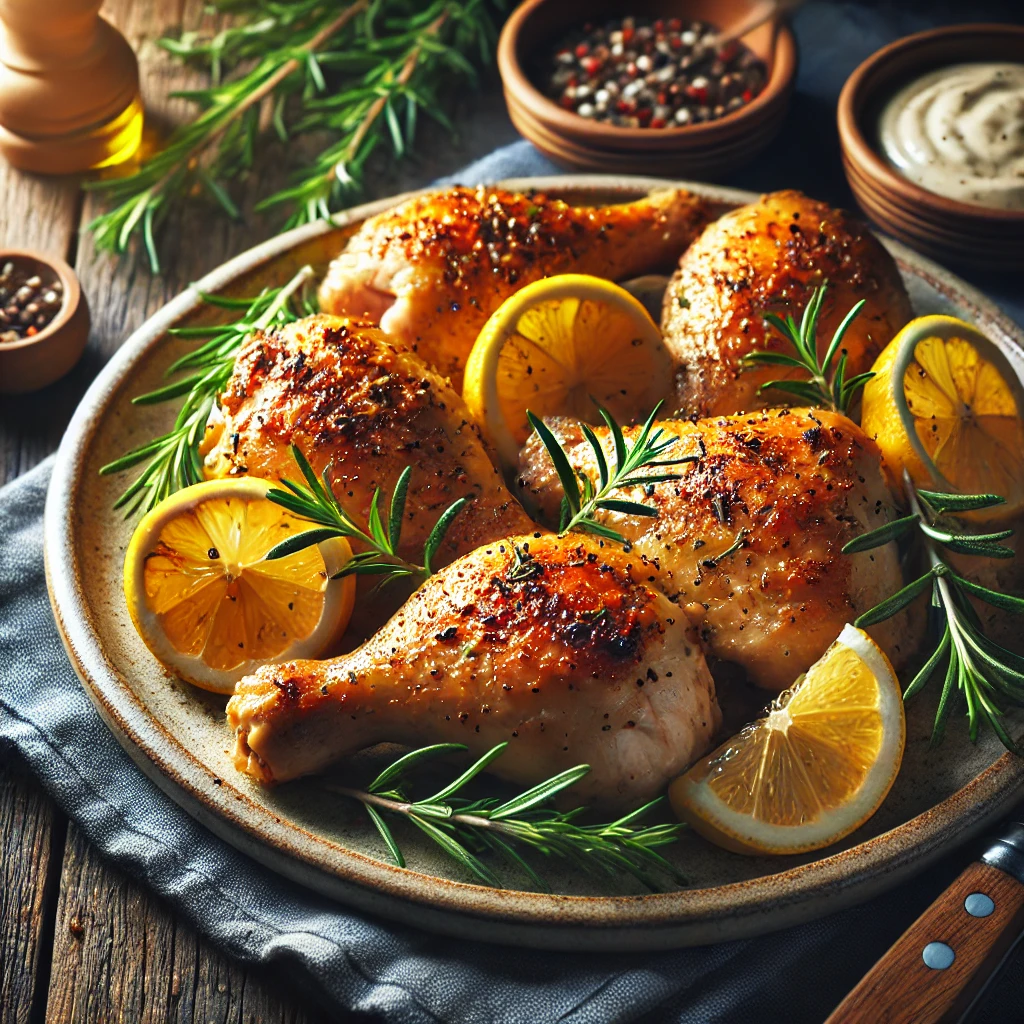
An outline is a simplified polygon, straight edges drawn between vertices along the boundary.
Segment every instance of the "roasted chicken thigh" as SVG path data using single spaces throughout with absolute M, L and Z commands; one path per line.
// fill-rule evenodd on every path
M 598 516 L 628 539 L 632 556 L 643 564 L 650 580 L 681 605 L 699 627 L 701 639 L 717 658 L 740 664 L 755 683 L 777 690 L 787 686 L 823 654 L 845 624 L 901 588 L 901 572 L 895 543 L 855 555 L 843 555 L 840 548 L 852 538 L 899 515 L 884 476 L 878 447 L 851 420 L 832 412 L 804 409 L 771 411 L 696 421 L 667 420 L 658 426 L 680 439 L 664 458 L 694 457 L 694 462 L 678 467 L 681 479 L 628 489 L 621 496 L 657 508 L 658 519 L 603 512 Z M 525 498 L 553 522 L 563 493 L 546 450 L 534 434 L 522 451 L 519 482 Z M 571 463 L 597 479 L 595 458 L 576 421 L 554 419 L 547 422 L 568 453 Z M 900 662 L 914 647 L 905 612 L 870 629 L 893 661 Z M 612 465 L 615 453 L 606 428 L 595 429 Z
M 789 351 L 789 343 L 764 324 L 764 313 L 792 314 L 798 322 L 815 286 L 829 283 L 817 334 L 819 354 L 823 354 L 836 328 L 855 303 L 863 298 L 867 303 L 844 337 L 849 376 L 869 370 L 883 347 L 913 315 L 900 275 L 891 256 L 861 221 L 792 190 L 766 195 L 717 219 L 685 252 L 665 294 L 662 323 L 665 342 L 678 363 L 676 408 L 684 416 L 727 415 L 787 402 L 781 392 L 757 393 L 764 382 L 802 372 L 778 366 L 744 366 L 743 357 L 758 349 Z
M 265 666 L 239 683 L 226 711 L 236 737 L 235 765 L 263 782 L 284 781 L 323 769 L 336 759 L 382 741 L 416 744 L 447 741 L 464 743 L 477 755 L 506 740 L 510 746 L 490 770 L 520 784 L 532 784 L 577 764 L 588 763 L 592 771 L 574 787 L 574 797 L 590 805 L 631 808 L 663 791 L 666 783 L 708 748 L 721 721 L 714 685 L 685 615 L 649 582 L 641 560 L 590 537 L 535 534 L 481 547 L 430 578 L 378 634 L 353 653 L 330 661 L 304 661 Z
M 615 280 L 640 275 L 672 264 L 710 219 L 709 206 L 701 199 L 683 190 L 666 190 L 630 203 L 594 208 L 575 207 L 540 194 L 525 195 L 494 188 L 457 188 L 417 197 L 367 221 L 333 262 L 319 291 L 322 310 L 372 319 L 400 345 L 413 350 L 461 390 L 463 369 L 472 345 L 487 319 L 512 292 L 542 277 L 569 272 L 591 274 Z
M 220 415 L 214 419 L 205 466 L 208 477 L 246 474 L 271 479 L 300 477 L 289 446 L 298 445 L 318 474 L 330 464 L 335 496 L 356 522 L 366 523 L 375 487 L 389 497 L 404 467 L 412 465 L 400 554 L 416 562 L 421 556 L 424 542 L 441 512 L 459 497 L 470 497 L 472 503 L 454 520 L 439 551 L 437 564 L 443 564 L 491 540 L 533 529 L 533 523 L 505 487 L 464 404 L 445 379 L 424 364 L 415 354 L 396 348 L 381 330 L 369 323 L 320 314 L 253 337 L 238 356 L 232 377 L 222 396 Z

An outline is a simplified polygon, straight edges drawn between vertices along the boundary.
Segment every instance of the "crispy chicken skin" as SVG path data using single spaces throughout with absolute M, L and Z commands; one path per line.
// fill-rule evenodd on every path
M 585 761 L 593 769 L 573 790 L 583 803 L 629 808 L 659 794 L 667 783 L 708 748 L 721 721 L 714 684 L 685 615 L 646 581 L 640 560 L 590 537 L 534 534 L 479 548 L 430 578 L 378 634 L 353 653 L 330 661 L 303 661 L 267 666 L 240 681 L 226 708 L 236 738 L 235 765 L 263 782 L 280 782 L 322 770 L 336 759 L 382 741 L 416 744 L 451 741 L 464 743 L 477 755 L 506 740 L 510 746 L 491 770 L 514 782 L 527 785 Z
M 756 684 L 776 690 L 789 685 L 822 654 L 847 622 L 898 590 L 903 583 L 895 543 L 855 555 L 842 555 L 841 548 L 849 540 L 898 516 L 876 446 L 851 420 L 831 412 L 802 409 L 771 411 L 696 421 L 661 421 L 662 430 L 681 439 L 664 457 L 698 456 L 696 461 L 678 468 L 682 479 L 628 489 L 622 496 L 657 508 L 658 519 L 604 512 L 599 515 L 632 542 L 632 556 L 645 564 L 649 579 L 679 603 L 699 626 L 702 642 L 719 659 L 739 663 Z M 535 434 L 521 451 L 519 486 L 548 519 L 556 518 L 562 491 L 548 454 Z M 594 454 L 574 421 L 554 419 L 547 422 L 567 450 L 571 462 L 597 478 Z M 870 629 L 894 662 L 901 662 L 914 647 L 906 612 Z M 596 429 L 611 465 L 615 457 L 606 428 Z
M 461 389 L 464 366 L 476 337 L 490 315 L 514 291 L 543 277 L 569 272 L 596 275 L 614 280 L 636 276 L 672 264 L 709 221 L 709 208 L 702 199 L 682 190 L 665 190 L 631 203 L 595 208 L 578 208 L 540 194 L 527 195 L 482 187 L 456 188 L 415 198 L 367 221 L 333 262 L 319 291 L 323 311 L 372 318 L 399 344 L 413 350 Z
M 780 366 L 742 367 L 742 357 L 757 349 L 790 351 L 790 344 L 763 323 L 764 313 L 792 314 L 798 322 L 813 289 L 827 280 L 829 286 L 817 334 L 821 355 L 845 315 L 860 298 L 867 303 L 845 335 L 844 347 L 848 354 L 848 377 L 869 370 L 880 351 L 914 314 L 894 260 L 860 221 L 794 190 L 764 195 L 758 202 L 731 211 L 710 225 L 684 254 L 665 294 L 662 323 L 666 343 L 678 363 L 676 408 L 684 416 L 726 415 L 786 403 L 786 396 L 778 392 L 756 393 L 760 383 L 801 372 Z
M 400 554 L 418 563 L 425 540 L 441 512 L 460 496 L 474 499 L 453 522 L 437 555 L 439 565 L 497 538 L 534 529 L 533 523 L 505 487 L 459 394 L 414 354 L 396 349 L 385 334 L 372 324 L 319 314 L 272 332 L 256 334 L 237 357 L 233 375 L 221 399 L 222 422 L 218 422 L 219 437 L 205 458 L 208 477 L 247 474 L 259 477 L 300 479 L 289 445 L 297 444 L 319 474 L 330 463 L 335 495 L 356 522 L 366 523 L 374 488 L 380 487 L 388 499 L 403 468 L 412 465 Z

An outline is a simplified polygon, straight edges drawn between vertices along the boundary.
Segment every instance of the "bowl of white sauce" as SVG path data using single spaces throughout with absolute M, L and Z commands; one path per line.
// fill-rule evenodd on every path
M 871 219 L 886 232 L 941 261 L 1003 271 L 1024 270 L 1024 25 L 954 25 L 906 37 L 873 54 L 852 73 L 839 98 L 838 121 L 845 173 L 858 202 Z

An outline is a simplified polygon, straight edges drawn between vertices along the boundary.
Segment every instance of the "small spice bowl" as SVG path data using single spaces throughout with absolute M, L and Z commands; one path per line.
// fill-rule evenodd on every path
M 516 9 L 506 23 L 499 41 L 497 59 L 510 116 L 519 131 L 545 154 L 562 165 L 606 172 L 688 176 L 695 179 L 713 179 L 743 164 L 767 146 L 781 128 L 795 82 L 797 67 L 796 43 L 790 28 L 781 21 L 767 22 L 738 41 L 764 63 L 768 76 L 760 92 L 743 106 L 712 120 L 670 127 L 627 127 L 590 119 L 563 108 L 534 84 L 535 64 L 540 55 L 552 49 L 565 34 L 586 24 L 624 16 L 706 22 L 723 31 L 747 16 L 762 0 L 635 0 L 627 4 L 620 0 L 527 0 Z
M 39 284 L 32 286 L 33 295 L 25 297 L 31 302 L 38 295 L 40 310 L 35 314 L 37 318 L 52 311 L 53 299 L 48 304 L 44 299 L 55 292 L 60 305 L 50 319 L 37 328 L 33 322 L 29 326 L 36 332 L 18 340 L 0 341 L 0 394 L 17 394 L 37 390 L 61 378 L 77 363 L 87 342 L 90 324 L 88 306 L 73 269 L 61 258 L 26 250 L 0 250 L 0 274 L 11 264 L 18 282 L 39 280 Z M 13 296 L 5 295 L 0 309 L 6 314 Z M 0 340 L 10 327 L 0 324 Z
M 844 167 L 850 187 L 863 210 L 882 230 L 923 253 L 943 261 L 989 270 L 1024 271 L 1024 211 L 995 209 L 954 200 L 922 188 L 890 167 L 880 155 L 876 129 L 884 102 L 906 84 L 927 73 L 950 65 L 974 62 L 1024 62 L 1024 26 L 1004 24 L 971 24 L 926 31 L 900 39 L 876 52 L 853 72 L 840 94 L 837 115 Z

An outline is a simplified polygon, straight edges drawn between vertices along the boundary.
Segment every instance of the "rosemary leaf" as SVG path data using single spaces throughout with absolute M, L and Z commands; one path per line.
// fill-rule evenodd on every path
M 275 545 L 265 556 L 267 560 L 274 560 L 286 557 L 311 546 L 333 538 L 344 536 L 340 529 L 333 527 L 329 527 L 306 531 L 292 536 Z
M 456 743 L 441 743 L 418 749 L 403 756 L 381 772 L 367 787 L 367 791 L 372 794 L 384 792 L 390 785 L 398 780 L 412 767 L 427 759 L 450 753 L 462 752 L 468 749 L 465 745 Z
M 928 572 L 904 587 L 891 596 L 860 616 L 855 620 L 854 625 L 860 628 L 868 627 L 891 617 L 906 607 L 922 593 L 930 587 L 935 576 L 934 569 Z
M 389 508 L 388 523 L 388 538 L 391 551 L 397 550 L 399 542 L 406 503 L 408 488 L 412 470 L 411 466 L 407 466 L 401 473 L 393 491 Z
M 842 554 L 850 554 L 870 550 L 881 546 L 908 533 L 919 521 L 919 517 L 916 513 L 896 520 L 868 532 L 860 535 L 847 543 L 842 549 Z
M 580 510 L 581 498 L 576 474 L 572 467 L 566 454 L 552 432 L 542 420 L 527 409 L 526 414 L 529 422 L 538 435 L 547 450 L 563 488 L 563 494 L 571 517 L 576 515 Z
M 919 489 L 916 494 L 937 513 L 974 511 L 988 508 L 1004 504 L 1006 499 L 1001 496 L 992 494 L 970 495 L 948 492 L 937 492 Z
M 1024 598 L 1009 594 L 1000 593 L 973 582 L 958 574 L 954 574 L 957 586 L 993 606 L 1010 612 L 1024 614 Z
M 406 867 L 406 861 L 391 832 L 389 827 L 379 812 L 370 803 L 364 803 L 364 807 L 388 848 L 394 862 L 399 867 Z
M 950 633 L 947 625 L 943 632 L 942 638 L 935 649 L 907 687 L 903 694 L 904 702 L 913 696 L 930 680 L 942 659 L 947 654 L 951 640 Z
M 443 788 L 427 801 L 427 803 L 440 803 L 461 789 L 499 757 L 503 754 L 509 743 L 505 742 L 496 746 L 481 757 L 452 782 Z

